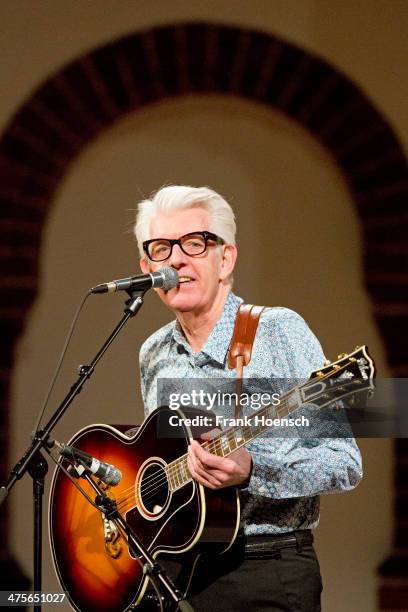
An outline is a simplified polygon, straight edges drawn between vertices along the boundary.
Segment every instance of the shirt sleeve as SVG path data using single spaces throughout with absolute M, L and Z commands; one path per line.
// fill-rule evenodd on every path
M 247 491 L 251 493 L 278 499 L 309 496 L 352 490 L 362 478 L 361 454 L 353 438 L 334 439 L 330 438 L 295 441 L 294 445 L 283 442 L 278 450 L 272 448 L 270 441 L 263 439 L 255 441 L 249 449 L 253 460 L 253 469 Z
M 362 478 L 362 468 L 361 455 L 354 438 L 301 438 L 289 437 L 282 439 L 262 437 L 252 441 L 247 447 L 252 456 L 253 464 L 252 474 L 247 489 L 248 493 L 279 499 L 309 496 L 349 490 L 355 487 Z M 325 358 L 319 342 L 301 317 L 292 311 L 279 308 L 276 316 L 270 316 L 260 327 L 259 344 L 266 345 L 274 374 L 276 371 L 279 377 L 289 379 L 307 379 L 313 370 L 322 367 Z M 256 355 L 256 345 L 252 355 Z

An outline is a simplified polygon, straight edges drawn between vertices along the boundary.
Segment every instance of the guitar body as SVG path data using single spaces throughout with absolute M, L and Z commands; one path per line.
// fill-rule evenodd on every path
M 154 558 L 162 554 L 179 555 L 192 550 L 197 556 L 211 543 L 211 552 L 221 552 L 229 547 L 235 538 L 239 523 L 239 502 L 236 489 L 230 488 L 213 491 L 191 480 L 176 490 L 171 490 L 165 469 L 171 462 L 185 455 L 192 432 L 183 424 L 177 427 L 168 426 L 168 419 L 176 414 L 183 417 L 183 412 L 160 408 L 148 417 L 134 436 L 129 437 L 115 427 L 107 425 L 92 425 L 81 430 L 70 440 L 69 444 L 121 470 L 123 476 L 119 484 L 109 488 L 108 494 L 116 500 L 120 512 Z M 82 612 L 120 612 L 140 603 L 149 581 L 143 574 L 140 563 L 129 550 L 125 538 L 96 508 L 92 506 L 61 469 L 57 467 L 53 477 L 50 496 L 49 521 L 51 547 L 56 571 L 62 586 L 67 593 L 73 608 Z M 78 483 L 94 502 L 96 493 L 86 480 L 79 478 Z M 157 437 L 163 429 L 174 432 L 172 437 Z M 62 458 L 61 463 L 67 468 L 70 464 Z

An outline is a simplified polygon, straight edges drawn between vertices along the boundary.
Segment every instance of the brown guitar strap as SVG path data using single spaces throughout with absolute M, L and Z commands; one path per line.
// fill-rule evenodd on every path
M 230 369 L 236 369 L 236 391 L 238 399 L 241 395 L 243 374 L 243 368 L 249 364 L 252 354 L 252 349 L 258 325 L 259 319 L 265 307 L 242 303 L 239 308 L 236 317 L 234 331 L 228 354 L 228 365 Z M 240 402 L 237 401 L 235 411 L 235 418 L 240 418 Z

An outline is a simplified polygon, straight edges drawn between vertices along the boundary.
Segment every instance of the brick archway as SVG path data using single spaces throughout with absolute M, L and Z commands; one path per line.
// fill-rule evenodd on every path
M 321 59 L 277 37 L 256 31 L 205 23 L 188 23 L 157 28 L 132 34 L 90 52 L 67 65 L 40 85 L 14 116 L 0 140 L 0 230 L 2 237 L 0 248 L 1 335 L 0 360 L 0 411 L 3 435 L 1 466 L 4 480 L 7 461 L 8 395 L 14 344 L 23 330 L 30 307 L 37 294 L 38 262 L 43 226 L 56 189 L 70 163 L 87 143 L 118 118 L 143 106 L 165 98 L 191 93 L 218 93 L 246 98 L 279 110 L 309 130 L 327 149 L 335 159 L 348 184 L 361 224 L 364 247 L 365 283 L 371 298 L 376 319 L 384 340 L 389 362 L 396 376 L 408 375 L 408 366 L 403 339 L 408 326 L 408 293 L 406 289 L 408 250 L 404 241 L 408 219 L 405 207 L 407 192 L 407 163 L 400 145 L 391 127 L 360 89 L 343 74 Z M 397 500 L 396 541 L 408 550 L 407 506 L 408 493 L 403 494 L 402 485 Z M 397 443 L 397 484 L 408 476 L 408 446 L 404 440 Z M 3 515 L 0 532 L 6 542 L 6 523 Z

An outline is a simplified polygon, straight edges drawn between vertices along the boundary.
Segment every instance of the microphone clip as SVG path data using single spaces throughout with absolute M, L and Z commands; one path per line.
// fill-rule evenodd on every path
M 129 314 L 131 317 L 135 316 L 143 304 L 143 297 L 147 290 L 137 290 L 127 289 L 126 292 L 129 296 L 129 299 L 125 301 L 126 308 L 125 308 L 124 312 Z
M 68 472 L 75 478 L 85 477 L 84 476 L 88 471 L 86 467 L 80 460 L 76 460 L 75 463 L 71 461 L 70 467 L 69 465 Z

